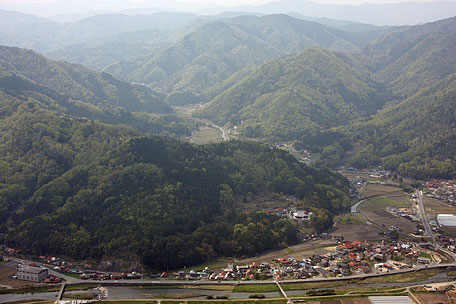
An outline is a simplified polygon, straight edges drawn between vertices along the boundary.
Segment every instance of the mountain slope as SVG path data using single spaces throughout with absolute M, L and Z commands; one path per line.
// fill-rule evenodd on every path
M 162 97 L 147 87 L 126 83 L 114 78 L 110 74 L 96 72 L 77 65 L 52 61 L 32 51 L 14 48 L 0 47 L 0 91 L 5 99 L 32 100 L 39 103 L 40 107 L 67 115 L 101 121 L 112 124 L 123 124 L 128 125 L 142 132 L 158 134 L 172 134 L 189 136 L 194 126 L 192 122 L 178 118 L 174 115 L 170 106 L 163 101 Z
M 388 169 L 393 170 L 404 176 L 410 176 L 421 179 L 426 179 L 435 177 L 452 178 L 456 175 L 456 111 L 456 73 L 449 76 L 426 88 L 419 90 L 416 94 L 397 104 L 387 107 L 367 122 L 350 126 L 348 132 L 353 136 L 355 141 L 362 143 L 366 148 L 356 154 L 351 160 L 351 164 L 358 167 L 363 167 L 381 163 Z
M 210 99 L 213 95 L 213 88 L 219 86 L 232 75 L 247 67 L 255 66 L 281 56 L 295 53 L 309 46 L 316 45 L 335 50 L 352 51 L 363 45 L 355 35 L 324 26 L 315 22 L 300 20 L 284 15 L 270 15 L 261 17 L 243 16 L 226 20 L 220 20 L 204 24 L 191 33 L 158 54 L 150 58 L 146 64 L 134 63 L 127 63 L 110 66 L 106 71 L 126 78 L 132 81 L 149 84 L 153 87 L 158 87 L 164 92 L 170 93 L 174 91 L 189 90 L 196 94 L 201 94 Z
M 23 76 L 40 85 L 50 88 L 57 93 L 65 95 L 75 100 L 83 101 L 95 106 L 121 107 L 129 111 L 138 111 L 164 113 L 172 113 L 171 108 L 161 101 L 160 96 L 150 89 L 143 86 L 134 86 L 130 84 L 114 78 L 110 74 L 96 72 L 83 67 L 62 62 L 58 62 L 52 61 L 32 51 L 22 49 L 6 47 L 0 47 L 0 66 L 4 69 Z
M 204 108 L 196 112 L 197 116 L 211 119 L 220 124 L 237 125 L 242 135 L 249 137 L 265 138 L 273 142 L 280 141 L 297 140 L 296 148 L 309 150 L 318 154 L 318 162 L 331 166 L 341 164 L 344 159 L 349 165 L 361 168 L 372 165 L 383 165 L 404 175 L 422 178 L 432 176 L 451 177 L 455 175 L 454 142 L 454 78 L 456 74 L 456 17 L 447 20 L 416 26 L 397 32 L 390 33 L 367 47 L 361 52 L 350 55 L 310 48 L 297 55 L 265 64 L 237 82 L 216 97 Z
M 248 137 L 276 137 L 284 140 L 295 139 L 326 129 L 344 124 L 356 119 L 374 113 L 383 106 L 379 95 L 375 92 L 376 84 L 370 80 L 367 72 L 359 67 L 353 57 L 341 54 L 334 54 L 319 48 L 309 48 L 297 55 L 293 56 L 264 65 L 251 75 L 245 78 L 218 96 L 205 108 L 197 112 L 197 116 L 210 119 L 222 125 L 229 123 L 233 125 L 240 125 L 244 135 Z
M 219 256 L 254 255 L 266 250 L 297 243 L 297 229 L 287 220 L 261 213 L 243 214 L 234 210 L 240 196 L 280 192 L 296 196 L 309 202 L 309 207 L 316 211 L 315 229 L 320 230 L 328 227 L 331 215 L 325 209 L 338 213 L 348 208 L 347 183 L 345 179 L 328 171 L 309 168 L 284 151 L 270 149 L 267 145 L 245 142 L 232 142 L 207 146 L 198 146 L 163 137 L 147 137 L 127 127 L 109 125 L 84 119 L 75 119 L 44 108 L 39 101 L 18 99 L 0 92 L 0 212 L 2 240 L 11 246 L 23 248 L 28 254 L 57 254 L 76 258 L 111 259 L 142 262 L 145 268 L 158 270 L 173 269 L 206 261 Z M 245 232 L 239 235 L 234 233 L 235 226 Z M 256 239 L 247 238 L 253 234 Z
M 370 69 L 374 74 L 377 80 L 388 84 L 393 92 L 400 98 L 406 98 L 416 93 L 419 89 L 433 84 L 456 71 L 454 55 L 456 24 L 456 17 L 435 22 L 417 26 L 404 30 L 387 34 L 381 39 L 371 44 L 363 50 L 363 54 L 368 57 Z

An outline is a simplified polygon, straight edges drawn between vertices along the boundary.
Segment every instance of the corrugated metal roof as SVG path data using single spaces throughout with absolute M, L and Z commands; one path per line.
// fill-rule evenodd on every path
M 456 226 L 456 216 L 451 214 L 441 214 L 437 215 L 437 220 L 440 225 L 449 226 Z
M 369 297 L 370 302 L 373 304 L 414 304 L 414 302 L 407 296 L 372 296 L 374 297 Z

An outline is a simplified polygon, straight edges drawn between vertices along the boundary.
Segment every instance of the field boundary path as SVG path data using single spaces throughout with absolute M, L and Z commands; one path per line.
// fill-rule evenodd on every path
M 66 283 L 62 283 L 59 293 L 57 297 L 57 301 L 58 301 L 62 300 L 66 285 Z
M 294 304 L 293 302 L 288 296 L 283 289 L 280 284 L 277 280 L 273 281 L 275 282 L 279 289 L 282 294 L 287 301 L 287 304 Z

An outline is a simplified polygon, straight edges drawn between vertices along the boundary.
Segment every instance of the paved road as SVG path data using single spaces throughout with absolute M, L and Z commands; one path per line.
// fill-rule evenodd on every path
M 358 209 L 359 205 L 365 201 L 367 200 L 365 199 L 363 199 L 359 201 L 353 205 L 352 205 L 351 209 L 351 213 L 354 214 L 359 213 Z
M 423 225 L 425 229 L 426 234 L 430 237 L 435 248 L 439 247 L 437 245 L 437 243 L 435 237 L 433 234 L 427 219 L 424 208 L 422 200 L 423 195 L 422 191 L 418 190 L 416 190 L 417 202 L 418 202 L 420 215 Z

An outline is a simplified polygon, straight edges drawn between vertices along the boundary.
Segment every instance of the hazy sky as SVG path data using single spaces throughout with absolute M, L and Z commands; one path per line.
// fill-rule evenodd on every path
M 244 5 L 251 5 L 262 4 L 277 1 L 275 0 L 177 0 L 178 2 L 193 3 L 210 3 L 229 6 Z M 387 3 L 410 2 L 434 2 L 438 0 L 310 0 L 319 3 L 345 4 L 352 4 L 354 5 L 362 3 Z M 52 2 L 55 0 L 0 0 L 0 3 L 39 3 Z M 130 0 L 131 2 L 135 2 L 139 3 L 143 1 L 139 0 Z M 456 0 L 446 0 L 448 1 L 455 2 Z M 71 2 L 76 0 L 66 0 Z M 105 1 L 109 3 L 109 0 Z

